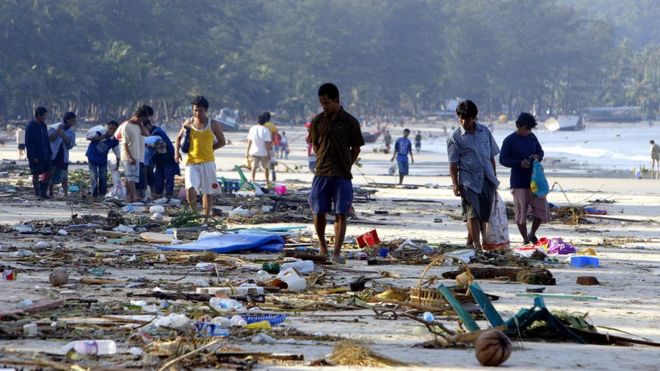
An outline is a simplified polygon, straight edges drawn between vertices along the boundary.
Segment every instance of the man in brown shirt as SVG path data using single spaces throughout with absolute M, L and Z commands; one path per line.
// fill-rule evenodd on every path
M 346 217 L 351 207 L 353 195 L 351 167 L 358 157 L 361 148 L 365 143 L 361 133 L 360 125 L 357 119 L 345 111 L 340 104 L 338 88 L 334 84 L 326 83 L 321 86 L 318 91 L 319 101 L 324 110 L 311 121 L 309 140 L 317 156 L 315 175 L 310 193 L 309 201 L 314 215 L 314 225 L 320 241 L 320 254 L 324 256 L 329 252 L 325 238 L 326 214 L 333 206 L 335 215 L 335 243 L 333 255 L 333 260 L 339 260 L 346 229 Z

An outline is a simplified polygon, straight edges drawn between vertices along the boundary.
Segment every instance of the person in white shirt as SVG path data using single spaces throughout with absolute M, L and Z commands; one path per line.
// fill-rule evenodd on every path
M 251 177 L 251 181 L 254 182 L 257 168 L 260 163 L 264 169 L 266 184 L 267 188 L 270 184 L 269 179 L 269 163 L 272 156 L 272 150 L 271 146 L 272 142 L 271 133 L 269 129 L 263 125 L 268 121 L 262 114 L 258 118 L 258 123 L 250 128 L 247 138 L 248 142 L 247 146 L 246 157 L 252 159 Z
M 19 160 L 21 160 L 25 159 L 25 131 L 20 125 L 16 130 L 16 142 L 18 147 L 19 155 Z

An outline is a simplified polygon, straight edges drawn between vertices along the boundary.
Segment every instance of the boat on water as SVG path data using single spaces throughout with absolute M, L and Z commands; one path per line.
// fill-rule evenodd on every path
M 544 123 L 545 128 L 550 131 L 575 131 L 584 130 L 584 125 L 583 120 L 581 116 L 573 115 L 558 115 L 557 118 L 551 117 L 547 119 Z

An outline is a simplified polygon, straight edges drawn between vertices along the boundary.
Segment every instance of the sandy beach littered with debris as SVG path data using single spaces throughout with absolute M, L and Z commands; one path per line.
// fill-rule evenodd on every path
M 40 367 L 55 367 L 66 363 L 92 369 L 157 369 L 174 357 L 158 356 L 147 343 L 176 339 L 178 330 L 160 331 L 154 340 L 138 334 L 155 315 L 129 303 L 138 299 L 160 307 L 162 301 L 152 296 L 154 287 L 181 293 L 194 292 L 197 287 L 238 285 L 256 277 L 264 261 L 280 259 L 282 254 L 223 254 L 163 252 L 139 238 L 139 233 L 124 235 L 99 228 L 68 230 L 66 235 L 20 234 L 12 226 L 37 220 L 58 224 L 91 214 L 106 218 L 110 209 L 121 212 L 120 207 L 108 201 L 91 202 L 74 193 L 68 202 L 60 199 L 36 202 L 29 188 L 20 187 L 16 193 L 0 190 L 0 266 L 11 266 L 18 274 L 16 280 L 0 280 L 0 313 L 12 311 L 24 300 L 66 300 L 60 307 L 43 312 L 8 315 L 0 319 L 0 367 L 36 367 L 27 361 L 49 360 Z M 558 206 L 587 206 L 608 211 L 606 216 L 586 218 L 587 223 L 574 225 L 558 219 L 540 228 L 541 236 L 559 237 L 580 249 L 593 248 L 601 265 L 597 268 L 571 267 L 566 256 L 556 256 L 556 262 L 537 263 L 554 275 L 556 286 L 545 285 L 545 294 L 569 294 L 575 298 L 545 298 L 548 309 L 588 314 L 588 321 L 604 333 L 660 343 L 660 179 L 634 179 L 625 163 L 618 162 L 616 169 L 571 162 L 565 152 L 546 152 L 546 172 L 550 184 L 559 183 L 547 200 Z M 294 353 L 304 355 L 304 361 L 260 361 L 254 369 L 281 370 L 321 369 L 354 370 L 360 367 L 309 366 L 309 362 L 328 356 L 339 339 L 361 340 L 372 350 L 410 365 L 394 369 L 439 370 L 481 369 L 471 346 L 428 349 L 419 345 L 435 338 L 420 324 L 404 316 L 394 320 L 376 319 L 371 296 L 390 286 L 407 291 L 417 283 L 426 263 L 395 262 L 388 265 L 367 265 L 367 261 L 348 259 L 346 266 L 317 266 L 314 272 L 306 275 L 308 287 L 303 293 L 266 292 L 265 303 L 257 303 L 263 310 L 289 314 L 284 323 L 266 332 L 277 341 L 272 344 L 256 344 L 250 339 L 260 331 L 239 331 L 219 340 L 226 351 Z M 436 137 L 424 140 L 435 148 L 423 147 L 405 180 L 406 187 L 392 187 L 394 176 L 387 175 L 390 155 L 374 151 L 381 143 L 364 146 L 359 167 L 353 167 L 354 184 L 376 193 L 354 204 L 357 219 L 349 220 L 347 248 L 353 245 L 354 238 L 375 228 L 382 241 L 424 240 L 431 246 L 459 247 L 465 243 L 466 229 L 460 218 L 460 200 L 452 194 L 441 126 L 418 126 Z M 509 370 L 561 369 L 606 370 L 658 370 L 660 348 L 643 345 L 621 346 L 513 339 L 513 353 L 504 365 Z M 309 187 L 313 175 L 308 171 L 303 129 L 286 128 L 292 154 L 278 168 L 277 179 L 292 191 Z M 500 297 L 492 303 L 505 320 L 524 308 L 532 307 L 533 298 L 524 295 L 527 289 L 540 286 L 494 279 L 477 280 L 485 292 Z M 68 360 L 61 349 L 70 341 L 87 339 L 113 339 L 119 347 L 116 355 Z M 262 218 L 264 224 L 240 224 L 229 218 L 223 221 L 229 228 L 305 226 L 288 239 L 303 246 L 315 245 L 309 215 L 299 214 L 290 222 Z M 219 176 L 238 179 L 233 167 L 244 163 L 244 132 L 226 134 L 233 143 L 215 153 Z M 181 299 L 168 301 L 163 313 L 182 313 L 192 319 L 216 316 L 205 301 Z M 68 285 L 51 287 L 48 276 L 55 267 L 64 267 L 71 273 Z M 0 147 L 1 172 L 18 158 L 13 142 Z M 376 277 L 366 285 L 368 292 L 352 293 L 344 288 L 359 276 Z M 441 274 L 459 267 L 443 265 L 431 269 L 425 277 L 439 277 L 436 283 L 453 285 L 455 280 L 443 279 Z M 501 195 L 505 201 L 512 201 L 508 188 L 508 170 L 498 167 Z M 71 160 L 83 162 L 87 143 L 80 132 Z M 451 311 L 435 315 L 449 329 L 458 330 L 457 317 Z M 29 183 L 26 171 L 22 177 L 11 169 L 1 184 Z M 508 220 L 512 248 L 523 243 L 512 220 Z M 576 284 L 577 276 L 595 276 L 601 285 L 585 286 Z M 204 271 L 195 267 L 202 262 L 215 262 L 218 270 Z M 36 322 L 39 334 L 28 336 L 22 326 Z M 104 284 L 84 284 L 83 276 L 111 280 Z M 235 198 L 221 207 L 226 215 L 240 200 Z M 499 139 L 512 128 L 498 127 Z M 140 356 L 129 354 L 131 348 L 144 349 Z M 482 329 L 489 327 L 483 316 L 477 322 Z M 540 130 L 538 139 L 554 135 Z M 201 369 L 212 367 L 210 363 L 190 367 Z M 103 275 L 93 275 L 94 269 L 104 269 Z M 273 206 L 273 200 L 258 203 Z M 395 139 L 399 128 L 391 129 Z M 87 168 L 82 163 L 71 168 Z M 26 361 L 23 365 L 8 360 Z M 648 140 L 638 144 L 644 149 Z M 178 209 L 167 207 L 172 214 Z

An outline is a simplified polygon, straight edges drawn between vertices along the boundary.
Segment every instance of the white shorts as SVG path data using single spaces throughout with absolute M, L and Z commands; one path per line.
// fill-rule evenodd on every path
M 122 167 L 123 165 L 125 179 L 127 182 L 131 182 L 138 183 L 140 180 L 140 168 L 139 163 L 133 164 L 127 161 L 122 161 Z
M 190 164 L 185 166 L 185 188 L 187 189 L 194 188 L 196 191 L 206 195 L 220 193 L 220 186 L 217 180 L 215 161 L 211 161 L 197 164 Z

